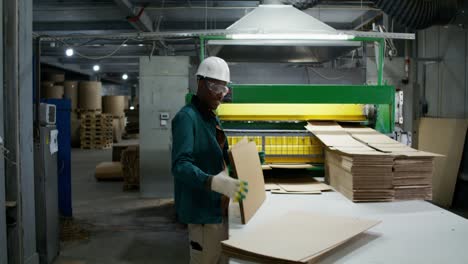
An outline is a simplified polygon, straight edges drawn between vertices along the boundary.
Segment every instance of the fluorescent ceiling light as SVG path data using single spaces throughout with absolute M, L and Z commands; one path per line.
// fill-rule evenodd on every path
M 301 34 L 295 33 L 275 33 L 271 34 L 236 34 L 228 35 L 227 37 L 232 39 L 247 40 L 349 40 L 354 38 L 354 35 L 340 34 L 323 34 L 305 33 Z

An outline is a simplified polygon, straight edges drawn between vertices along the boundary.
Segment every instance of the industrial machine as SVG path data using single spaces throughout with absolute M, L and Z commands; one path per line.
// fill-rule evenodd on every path
M 35 158 L 35 180 L 34 184 L 35 188 L 36 232 L 37 251 L 40 258 L 40 263 L 44 264 L 52 263 L 59 252 L 59 217 L 58 194 L 57 160 L 58 142 L 58 131 L 55 125 L 55 106 L 47 104 L 41 103 L 40 111 L 44 111 L 39 115 L 43 118 L 40 123 L 40 140 L 35 146 L 34 156 Z
M 222 104 L 217 110 L 231 145 L 245 136 L 256 143 L 259 151 L 265 154 L 265 163 L 311 163 L 315 165 L 313 168 L 323 171 L 323 150 L 317 139 L 304 128 L 308 120 L 329 120 L 358 122 L 372 127 L 383 133 L 390 133 L 394 131 L 395 87 L 384 84 L 383 77 L 385 42 L 384 34 L 369 35 L 356 32 L 340 32 L 290 6 L 260 6 L 225 30 L 234 33 L 221 36 L 205 36 L 200 38 L 200 58 L 204 58 L 208 47 L 211 54 L 225 58 L 229 61 L 229 57 L 255 60 L 256 53 L 269 59 L 273 56 L 279 56 L 280 61 L 320 62 L 327 57 L 333 56 L 337 57 L 368 42 L 374 43 L 378 76 L 376 85 L 319 85 L 309 84 L 299 85 L 277 84 L 232 84 L 228 103 Z M 287 21 L 282 20 L 280 25 L 276 22 L 278 17 L 290 17 Z M 401 38 L 412 39 L 411 34 L 399 34 Z M 281 32 L 290 32 L 291 27 L 295 29 L 294 34 Z M 264 53 L 269 51 L 269 57 Z

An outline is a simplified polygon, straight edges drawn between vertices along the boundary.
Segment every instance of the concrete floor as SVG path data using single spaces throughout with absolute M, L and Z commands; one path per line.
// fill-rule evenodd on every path
M 122 192 L 122 182 L 98 182 L 94 177 L 94 169 L 97 164 L 104 161 L 111 161 L 111 150 L 87 150 L 73 149 L 72 154 L 72 173 L 73 211 L 75 221 L 90 232 L 89 240 L 62 242 L 60 256 L 56 259 L 55 264 L 120 264 L 189 263 L 187 231 L 184 227 L 175 223 L 173 204 L 171 200 L 147 199 L 139 199 L 139 192 Z

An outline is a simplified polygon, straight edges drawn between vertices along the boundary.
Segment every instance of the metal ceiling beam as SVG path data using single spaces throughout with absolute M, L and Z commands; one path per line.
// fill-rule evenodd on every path
M 101 21 L 125 21 L 126 15 L 114 4 L 101 4 L 97 3 L 91 4 L 61 5 L 65 3 L 56 3 L 54 4 L 38 4 L 34 5 L 33 20 L 35 22 L 76 22 L 85 21 L 90 22 Z
M 128 22 L 138 30 L 140 31 L 147 32 L 153 32 L 154 30 L 154 26 L 153 21 L 149 15 L 143 10 L 141 9 L 145 7 L 140 7 L 137 11 L 137 8 L 128 0 L 114 0 L 114 1 L 120 9 L 122 11 L 127 14 L 127 18 Z M 136 21 L 132 21 L 132 19 L 134 20 Z
M 131 65 L 126 67 L 124 66 L 111 66 L 103 65 L 105 66 L 99 65 L 101 67 L 99 71 L 101 73 L 105 72 L 106 73 L 111 73 L 109 72 L 116 73 L 125 73 L 131 72 L 133 73 L 141 71 L 139 70 L 141 69 L 137 66 L 139 65 Z M 84 70 L 91 69 L 94 67 L 91 65 L 80 65 L 80 69 Z
M 208 7 L 213 6 L 231 6 L 235 7 L 248 6 L 258 6 L 263 1 L 259 0 L 224 0 L 210 1 L 206 2 L 202 0 L 196 0 L 188 2 L 183 0 L 182 1 L 174 0 L 135 0 L 130 0 L 134 4 L 144 4 L 148 3 L 150 7 L 170 7 L 186 5 L 191 6 L 203 6 L 208 5 Z
M 352 22 L 352 29 L 354 30 L 358 30 L 369 23 L 373 21 L 384 13 L 380 11 L 370 10 L 366 12 L 362 15 L 362 16 L 356 19 Z
M 139 59 L 135 57 L 121 58 L 117 58 L 111 57 L 106 59 L 100 60 L 99 61 L 100 64 L 106 64 L 110 63 L 114 64 L 133 63 L 138 63 Z M 81 58 L 59 58 L 59 62 L 63 64 L 84 64 L 92 62 L 92 60 Z
M 124 32 L 133 32 L 134 28 L 125 21 L 96 21 L 90 22 L 86 21 L 68 22 L 57 22 L 33 22 L 33 28 L 35 32 L 54 31 L 79 31 L 102 30 L 107 30 Z

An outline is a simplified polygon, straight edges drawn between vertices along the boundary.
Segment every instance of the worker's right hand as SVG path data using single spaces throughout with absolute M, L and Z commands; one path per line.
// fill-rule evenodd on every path
M 231 198 L 236 202 L 245 199 L 248 192 L 248 182 L 232 178 L 229 176 L 227 170 L 225 170 L 214 176 L 211 183 L 211 190 L 225 195 Z

